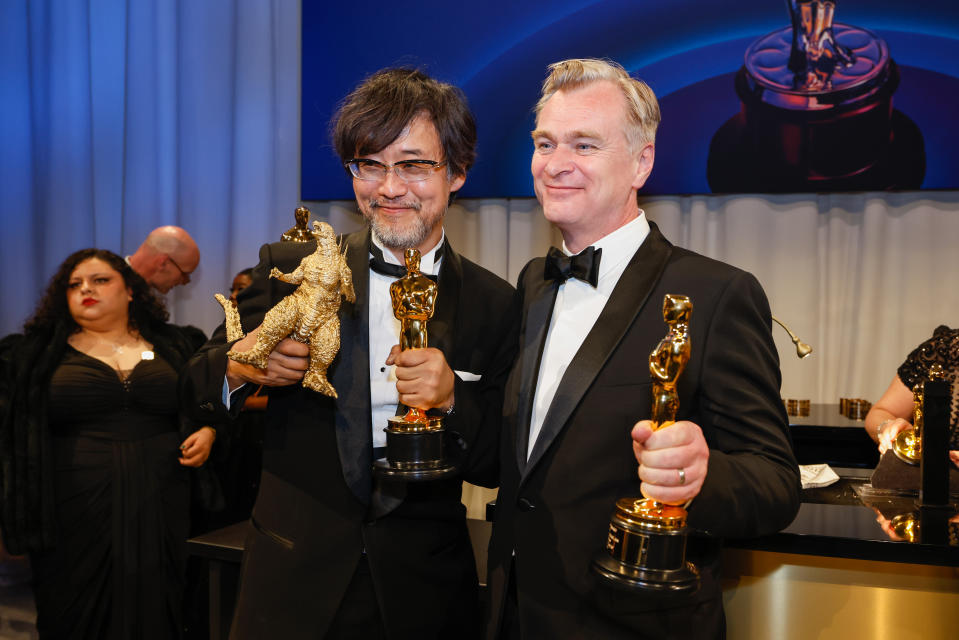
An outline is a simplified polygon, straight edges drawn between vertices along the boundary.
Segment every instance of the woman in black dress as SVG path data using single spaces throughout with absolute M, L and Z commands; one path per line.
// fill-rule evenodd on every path
M 181 438 L 177 396 L 177 372 L 196 347 L 177 327 L 167 324 L 167 312 L 142 279 L 118 256 L 108 251 L 88 249 L 70 255 L 53 278 L 34 316 L 26 323 L 24 334 L 6 337 L 0 344 L 0 523 L 6 545 L 14 553 L 30 552 L 34 576 L 40 638 L 120 639 L 180 637 L 185 547 L 189 524 L 189 468 L 204 464 L 216 433 L 207 426 Z

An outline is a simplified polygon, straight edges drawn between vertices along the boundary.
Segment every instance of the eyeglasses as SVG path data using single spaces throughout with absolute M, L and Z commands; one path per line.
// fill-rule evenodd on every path
M 346 162 L 344 166 L 348 169 L 355 178 L 366 181 L 377 181 L 384 180 L 391 169 L 395 176 L 406 183 L 423 181 L 430 177 L 433 173 L 446 165 L 446 161 L 439 162 L 425 159 L 416 159 L 406 160 L 390 164 L 385 164 L 374 160 L 357 158 Z
M 172 263 L 181 274 L 181 279 L 183 282 L 185 284 L 190 282 L 190 274 L 182 269 L 177 263 L 169 254 L 165 254 L 170 263 Z

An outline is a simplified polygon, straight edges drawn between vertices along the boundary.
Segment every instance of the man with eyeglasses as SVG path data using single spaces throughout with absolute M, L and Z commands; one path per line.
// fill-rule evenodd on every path
M 177 226 L 167 225 L 155 229 L 149 233 L 147 237 L 134 254 L 125 258 L 131 267 L 153 287 L 164 294 L 170 291 L 173 287 L 189 283 L 192 272 L 197 268 L 200 258 L 198 246 L 186 230 Z
M 341 349 L 328 374 L 339 396 L 336 400 L 305 389 L 299 383 L 306 368 L 307 346 L 286 339 L 278 345 L 264 371 L 229 361 L 222 327 L 190 367 L 188 385 L 194 391 L 201 421 L 237 413 L 245 395 L 262 383 L 272 387 L 266 421 L 262 478 L 245 552 L 232 638 L 471 638 L 479 634 L 478 581 L 461 498 L 462 480 L 489 486 L 495 482 L 502 385 L 513 356 L 512 286 L 454 252 L 442 224 L 452 195 L 463 185 L 475 155 L 475 122 L 460 91 L 411 69 L 388 69 L 372 75 L 348 96 L 335 117 L 332 138 L 369 227 L 343 238 L 357 302 L 341 304 Z M 373 460 L 385 456 L 385 427 L 401 403 L 443 415 L 448 437 L 446 445 L 460 472 L 452 478 L 413 483 L 383 482 L 372 475 Z M 410 247 L 420 250 L 420 272 L 437 278 L 438 298 L 429 326 L 429 348 L 399 351 L 400 324 L 393 314 L 389 285 L 406 273 L 403 252 Z M 252 284 L 236 297 L 245 329 L 257 327 L 265 312 L 292 289 L 267 275 L 274 266 L 288 273 L 313 249 L 313 243 L 276 243 L 262 247 Z M 255 331 L 232 347 L 243 352 L 255 342 Z

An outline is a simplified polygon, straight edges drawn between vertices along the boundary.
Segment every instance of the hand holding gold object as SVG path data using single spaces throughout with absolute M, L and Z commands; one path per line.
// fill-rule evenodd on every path
M 262 369 L 267 367 L 270 354 L 280 341 L 287 337 L 310 346 L 309 367 L 302 381 L 303 386 L 336 399 L 337 395 L 326 374 L 339 349 L 340 328 L 338 314 L 342 298 L 351 303 L 355 301 L 351 272 L 346 262 L 345 251 L 337 242 L 333 229 L 328 223 L 314 221 L 312 235 L 316 242 L 316 250 L 304 257 L 292 273 L 284 273 L 274 266 L 269 276 L 298 287 L 265 314 L 255 345 L 250 350 L 242 352 L 231 350 L 226 354 L 230 359 Z M 222 295 L 216 294 L 216 298 L 223 307 L 226 315 L 227 339 L 233 341 L 244 337 L 237 309 Z
M 420 271 L 420 252 L 414 248 L 409 248 L 404 252 L 407 274 L 390 285 L 390 292 L 394 315 L 401 322 L 400 345 L 401 350 L 428 348 L 427 321 L 433 316 L 438 291 L 436 283 Z M 429 418 L 421 408 L 410 407 L 404 419 L 419 424 L 429 424 Z
M 914 404 L 913 419 L 913 428 L 901 431 L 894 439 L 892 449 L 898 458 L 911 465 L 919 465 L 922 454 L 922 445 L 924 389 L 925 381 L 919 381 L 912 387 Z M 943 367 L 938 363 L 931 366 L 928 373 L 928 380 L 931 381 L 944 379 L 945 375 Z
M 380 477 L 411 482 L 434 480 L 456 473 L 457 467 L 446 454 L 444 439 L 446 434 L 442 416 L 427 416 L 425 409 L 410 406 L 405 415 L 390 418 L 386 430 L 386 457 L 374 461 L 374 472 Z M 394 316 L 401 322 L 400 339 L 400 350 L 424 349 L 428 347 L 427 323 L 434 313 L 438 290 L 436 283 L 420 271 L 420 252 L 416 249 L 410 248 L 405 250 L 406 274 L 391 284 L 390 292 Z
M 611 518 L 605 548 L 594 557 L 593 568 L 603 578 L 622 586 L 669 592 L 692 592 L 699 586 L 698 568 L 685 560 L 686 524 L 687 511 L 681 506 L 646 498 L 623 498 L 618 500 Z M 687 296 L 667 294 L 664 299 L 663 314 L 668 327 L 668 332 L 649 356 L 649 368 L 653 383 L 651 422 L 654 431 L 670 426 L 675 422 L 679 406 L 677 382 L 691 356 L 689 326 L 692 304 Z M 680 484 L 686 484 L 685 470 L 677 469 Z

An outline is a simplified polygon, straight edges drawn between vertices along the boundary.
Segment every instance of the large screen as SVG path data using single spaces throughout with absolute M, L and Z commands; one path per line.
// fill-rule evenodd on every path
M 652 87 L 661 102 L 662 121 L 656 140 L 656 164 L 644 194 L 745 193 L 951 189 L 959 188 L 959 125 L 959 2 L 940 0 L 750 0 L 546 1 L 467 3 L 424 1 L 409 3 L 302 1 L 302 196 L 303 200 L 351 199 L 351 184 L 329 142 L 330 119 L 342 98 L 369 74 L 388 66 L 412 66 L 463 89 L 475 113 L 479 131 L 478 159 L 460 194 L 466 197 L 520 197 L 533 195 L 529 169 L 534 106 L 549 63 L 571 57 L 605 57 L 616 61 Z

